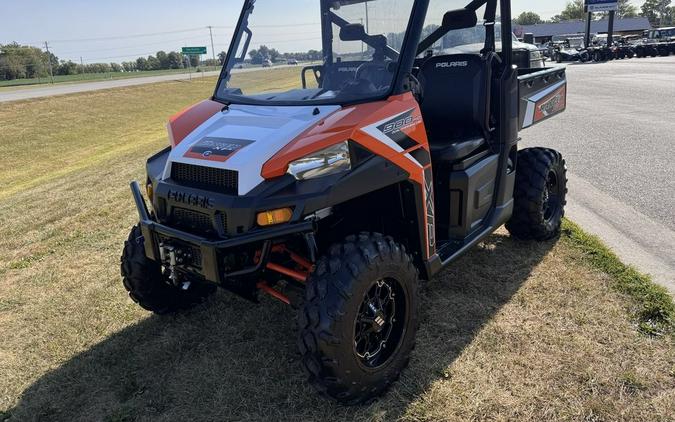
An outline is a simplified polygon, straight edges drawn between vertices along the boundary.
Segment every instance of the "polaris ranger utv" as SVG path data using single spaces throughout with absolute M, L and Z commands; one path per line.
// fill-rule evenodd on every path
M 518 131 L 562 112 L 566 106 L 566 80 L 564 68 L 530 69 L 513 66 L 510 1 L 489 0 L 475 0 L 466 5 L 443 0 L 316 0 L 316 10 L 307 10 L 307 2 L 284 2 L 284 10 L 302 27 L 304 39 L 288 33 L 288 21 L 280 34 L 272 34 L 279 11 L 277 0 L 243 0 L 243 7 L 213 97 L 171 117 L 168 126 L 170 146 L 148 160 L 146 188 L 149 209 L 137 181 L 130 184 L 140 220 L 125 243 L 121 266 L 124 285 L 139 306 L 159 314 L 181 311 L 200 302 L 220 286 L 255 302 L 262 292 L 299 309 L 299 350 L 311 383 L 325 395 L 347 404 L 362 403 L 382 393 L 400 374 L 412 354 L 419 318 L 418 284 L 431 278 L 502 225 L 520 239 L 548 240 L 558 236 L 565 206 L 566 166 L 559 152 L 541 148 L 518 150 Z M 274 39 L 289 52 L 305 51 L 321 43 L 323 63 L 299 69 L 297 83 L 279 81 L 275 92 L 256 92 L 260 84 L 294 68 L 238 73 L 232 70 L 244 60 L 258 33 L 265 40 Z M 476 54 L 446 54 L 444 39 L 473 26 L 484 30 L 484 48 Z M 501 34 L 495 33 L 497 15 L 501 16 Z

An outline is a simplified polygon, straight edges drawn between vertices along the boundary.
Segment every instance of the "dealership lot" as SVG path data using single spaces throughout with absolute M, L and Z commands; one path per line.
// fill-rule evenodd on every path
M 626 60 L 595 64 L 575 64 L 568 66 L 569 91 L 567 111 L 554 119 L 522 132 L 524 146 L 543 145 L 559 149 L 566 157 L 571 175 L 571 198 L 570 217 L 582 224 L 584 228 L 602 236 L 625 260 L 654 275 L 656 279 L 674 291 L 675 265 L 675 170 L 675 56 Z
M 170 82 L 5 103 L 0 108 L 0 126 L 7 165 L 0 167 L 0 299 L 0 375 L 0 420 L 92 420 L 165 420 L 480 420 L 490 415 L 496 420 L 644 420 L 669 420 L 675 408 L 673 336 L 648 336 L 635 317 L 636 301 L 616 290 L 616 276 L 603 267 L 589 265 L 589 257 L 599 256 L 597 245 L 580 244 L 568 223 L 559 242 L 518 242 L 501 230 L 451 268 L 423 286 L 423 324 L 412 364 L 389 394 L 369 406 L 343 408 L 317 398 L 304 382 L 294 345 L 293 310 L 264 298 L 260 308 L 225 292 L 183 316 L 154 317 L 130 302 L 119 280 L 119 246 L 137 217 L 128 190 L 128 180 L 142 180 L 145 158 L 166 145 L 166 116 L 211 94 L 214 78 L 199 78 L 192 83 Z M 605 105 L 625 101 L 617 91 L 609 95 L 593 88 L 593 74 L 602 70 L 633 85 L 637 79 L 667 80 L 669 75 L 647 74 L 671 61 L 649 60 L 569 67 L 570 99 L 568 114 L 523 132 L 524 144 L 545 143 L 565 151 L 569 158 L 574 202 L 607 207 L 596 211 L 608 219 L 629 209 L 645 221 L 630 220 L 631 230 L 647 220 L 666 229 L 650 231 L 656 242 L 667 238 L 670 228 L 601 184 L 605 177 L 630 189 L 631 181 L 616 181 L 625 176 L 658 177 L 654 168 L 626 167 L 630 138 L 622 133 L 635 125 L 649 147 L 635 153 L 641 163 L 672 150 L 672 122 L 639 113 L 652 102 L 642 88 L 632 88 L 630 122 L 620 131 L 598 127 L 606 121 Z M 297 85 L 297 75 L 289 69 L 271 70 L 264 84 L 277 87 Z M 594 168 L 604 168 L 604 160 L 618 160 L 616 171 L 592 173 Z M 627 77 L 621 66 L 636 66 L 639 77 Z M 661 124 L 649 139 L 646 124 Z

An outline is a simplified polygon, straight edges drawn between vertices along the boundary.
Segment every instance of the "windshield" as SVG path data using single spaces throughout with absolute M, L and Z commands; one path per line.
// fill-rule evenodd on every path
M 582 38 L 571 38 L 568 40 L 570 48 L 574 48 L 583 47 L 584 39 Z
M 470 53 L 477 52 L 483 48 L 485 42 L 486 30 L 484 25 L 480 24 L 474 27 L 456 30 L 451 30 L 432 46 L 428 49 L 435 55 L 442 54 L 447 54 Z M 501 25 L 498 21 L 495 25 L 495 31 L 496 51 L 501 51 L 502 32 Z M 439 27 L 439 25 L 429 25 L 424 28 L 423 33 L 423 38 L 431 33 Z M 512 33 L 512 39 L 514 43 L 518 43 L 517 37 Z M 428 52 L 421 54 L 429 54 Z
M 246 0 L 246 4 L 254 3 L 254 7 L 247 8 L 242 22 L 235 32 L 222 78 L 216 91 L 216 98 L 227 103 L 259 104 L 342 104 L 387 96 L 391 92 L 398 65 L 399 53 L 406 35 L 414 0 L 306 0 L 291 2 L 280 2 L 276 0 Z
M 486 33 L 485 26 L 481 25 L 478 25 L 474 27 L 464 29 L 451 31 L 443 37 L 441 44 L 443 49 L 454 48 L 467 45 L 484 44 Z M 497 22 L 495 29 L 496 42 L 501 42 L 501 25 Z M 514 40 L 517 40 L 514 35 Z

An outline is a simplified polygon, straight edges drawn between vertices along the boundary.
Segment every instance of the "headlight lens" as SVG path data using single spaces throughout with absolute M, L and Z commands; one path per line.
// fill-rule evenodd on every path
M 292 175 L 298 180 L 306 180 L 335 174 L 351 170 L 351 162 L 348 141 L 341 143 L 313 153 L 289 164 L 287 173 Z

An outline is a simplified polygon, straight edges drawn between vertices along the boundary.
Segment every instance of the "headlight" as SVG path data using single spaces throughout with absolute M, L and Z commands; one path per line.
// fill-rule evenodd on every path
M 537 50 L 533 50 L 532 52 L 531 50 L 531 59 L 534 60 L 541 60 L 542 56 L 541 52 Z
M 351 162 L 349 150 L 349 145 L 347 141 L 313 153 L 289 164 L 287 173 L 292 175 L 298 180 L 306 180 L 335 174 L 351 170 Z

